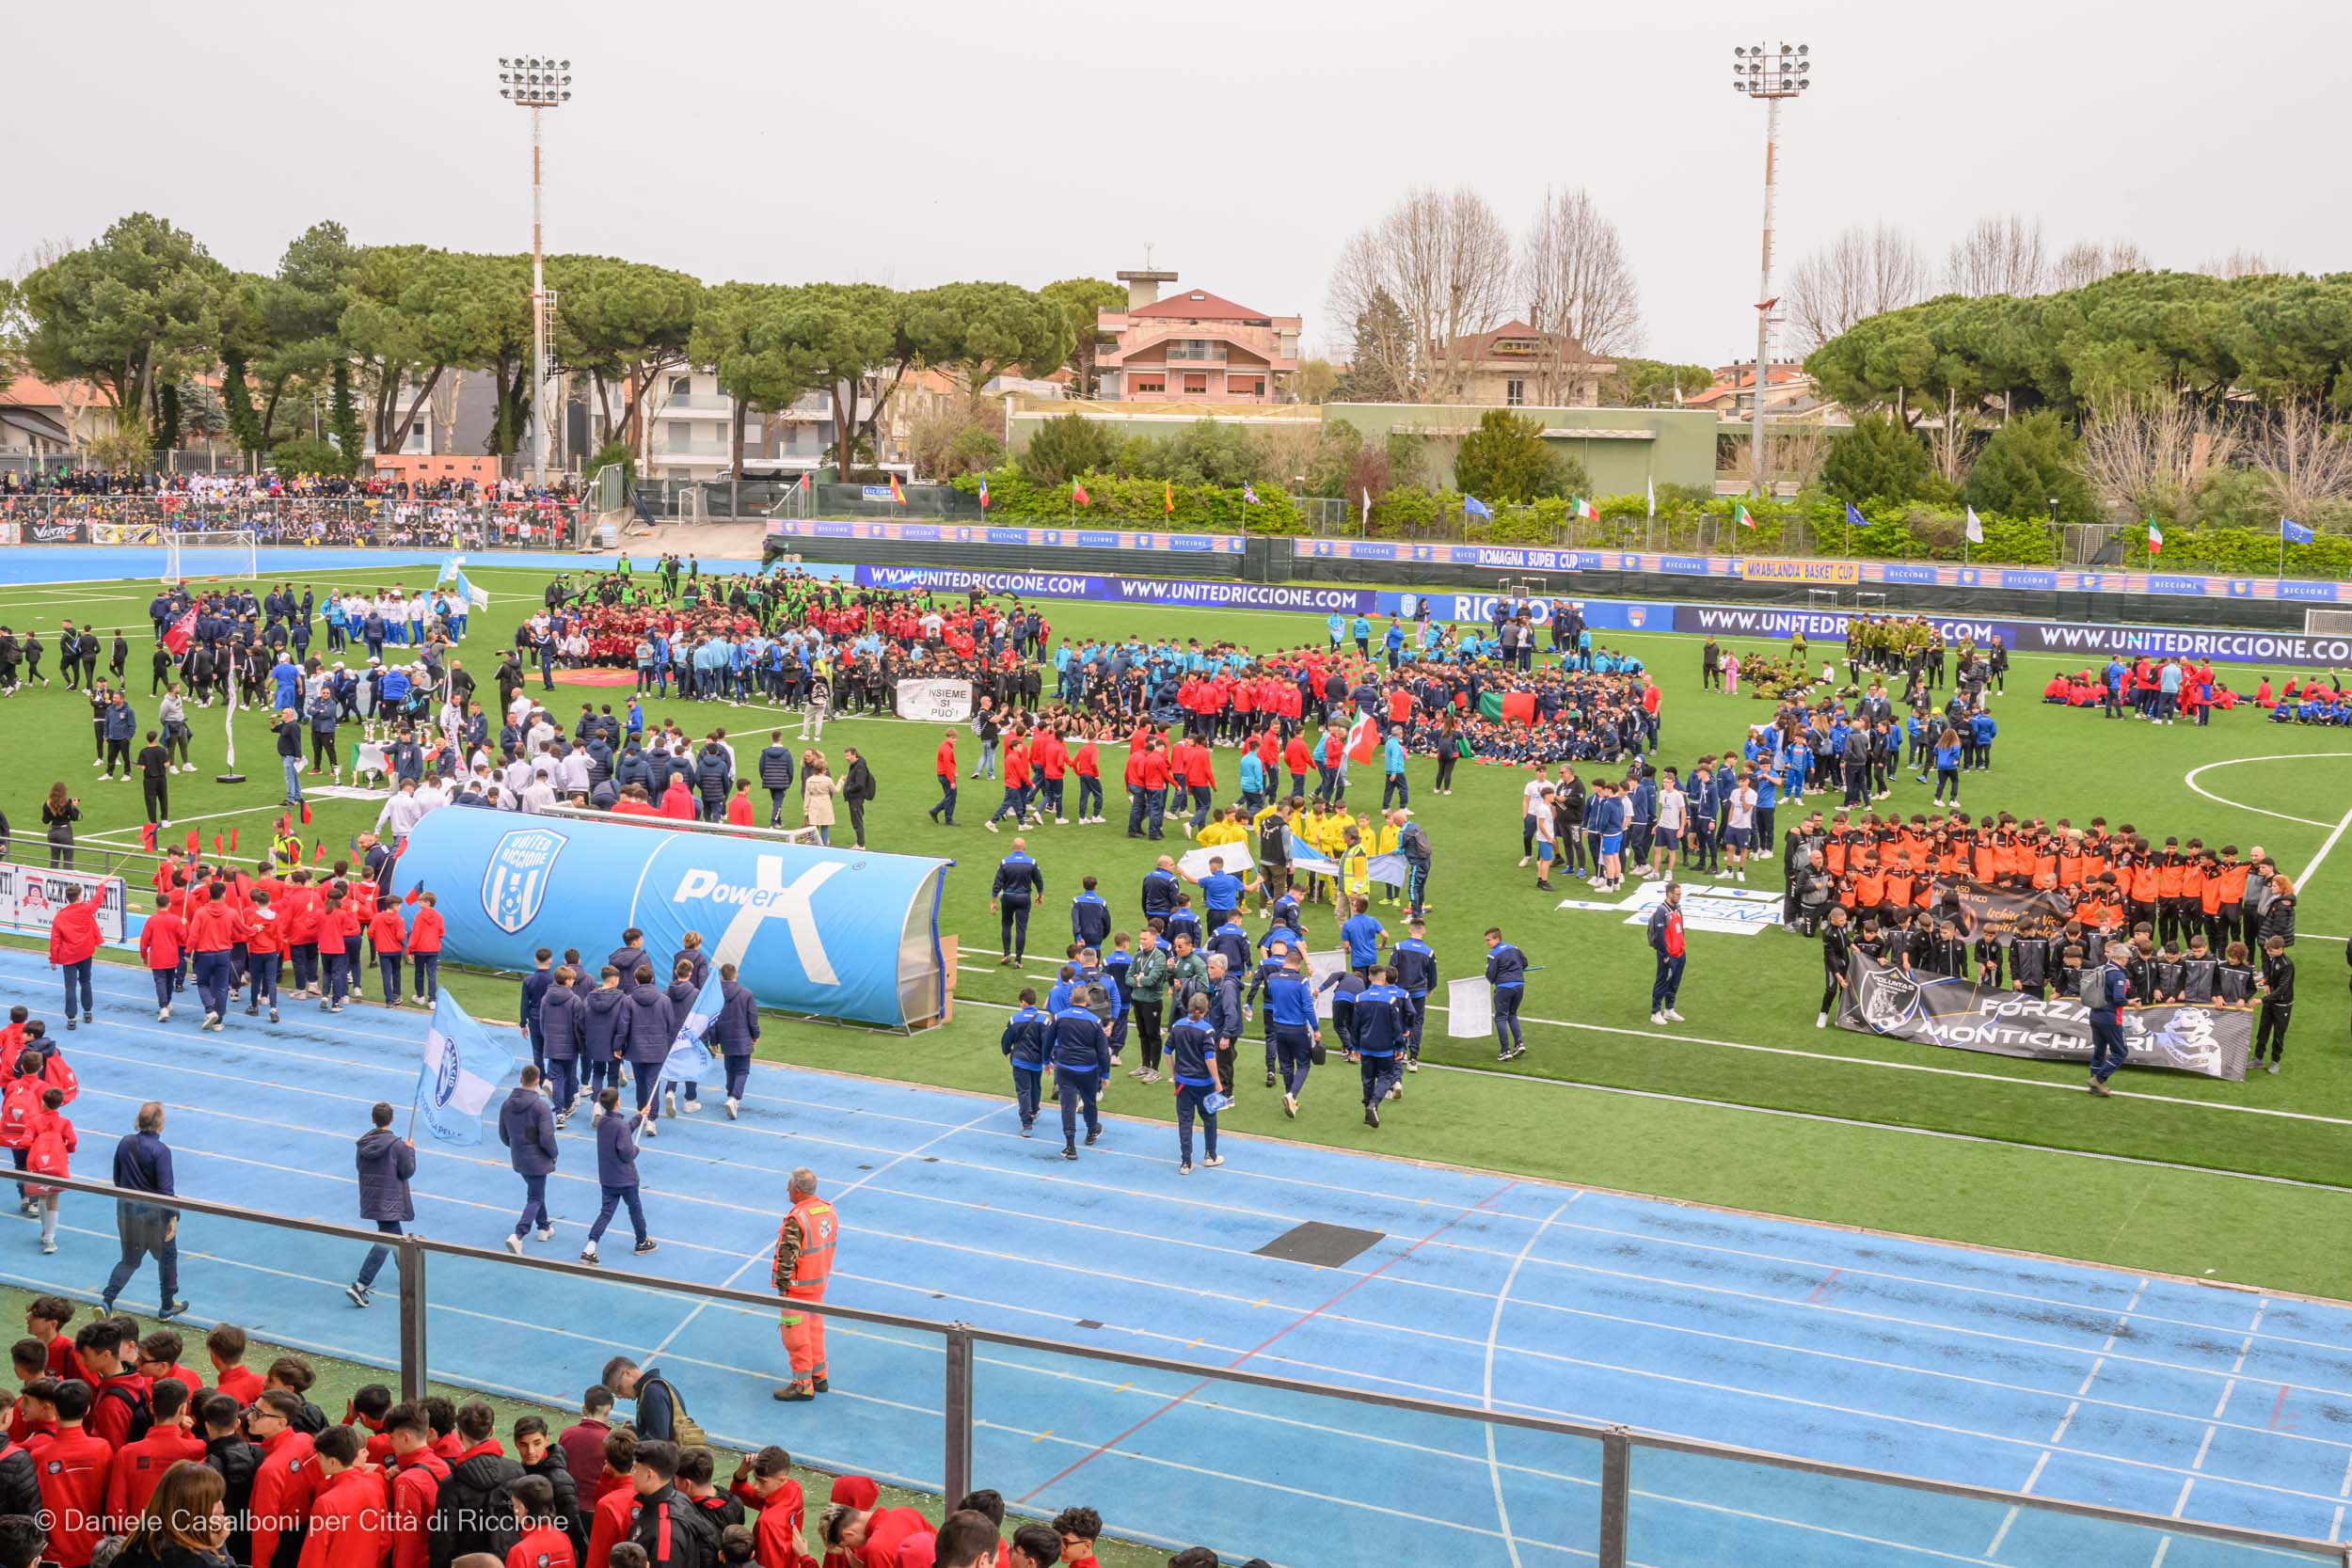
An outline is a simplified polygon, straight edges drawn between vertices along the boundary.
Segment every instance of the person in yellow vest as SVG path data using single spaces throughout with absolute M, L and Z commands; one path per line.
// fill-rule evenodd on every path
M 1346 828 L 1343 847 L 1336 858 L 1341 869 L 1342 889 L 1346 898 L 1369 900 L 1371 887 L 1368 869 L 1370 853 L 1363 841 L 1361 829 L 1352 823 Z
M 1399 848 L 1400 830 L 1392 819 L 1382 823 L 1375 830 L 1370 846 L 1374 855 L 1394 854 Z M 1380 887 L 1385 896 L 1381 901 L 1391 907 L 1397 907 L 1402 889 L 1396 884 L 1380 883 Z
M 271 847 L 271 859 L 276 871 L 283 875 L 301 863 L 303 850 L 301 841 L 289 826 L 281 825 Z
M 823 1316 L 796 1308 L 803 1304 L 821 1304 L 833 1264 L 839 1226 L 834 1207 L 817 1196 L 817 1177 L 808 1167 L 798 1167 L 790 1175 L 788 1188 L 793 1203 L 779 1229 L 771 1271 L 771 1285 L 785 1299 L 781 1336 L 791 1365 L 792 1382 L 774 1390 L 774 1399 L 789 1402 L 806 1402 L 829 1390 Z

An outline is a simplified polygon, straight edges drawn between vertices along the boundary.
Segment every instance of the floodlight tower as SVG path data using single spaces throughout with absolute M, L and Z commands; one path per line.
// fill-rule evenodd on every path
M 1753 484 L 1757 496 L 1769 495 L 1765 437 L 1765 406 L 1772 311 L 1778 302 L 1772 290 L 1776 154 L 1781 103 L 1808 88 L 1811 65 L 1808 45 L 1780 43 L 1774 53 L 1762 44 L 1735 47 L 1735 89 L 1768 103 L 1760 277 L 1757 306 L 1757 336 L 1752 430 Z
M 533 484 L 544 487 L 548 480 L 548 429 L 547 410 L 548 302 L 544 277 L 542 174 L 542 113 L 569 101 L 572 78 L 569 60 L 537 56 L 513 56 L 499 58 L 501 98 L 530 110 L 532 145 L 532 396 L 531 411 L 531 436 Z

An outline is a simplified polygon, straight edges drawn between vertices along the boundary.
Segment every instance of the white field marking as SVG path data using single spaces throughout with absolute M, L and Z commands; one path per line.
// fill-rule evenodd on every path
M 1850 1065 L 2078 1094 L 2080 1085 L 1871 1056 L 1836 1053 L 1636 1028 L 1521 1015 L 1521 1022 L 1574 1030 Z M 2185 1107 L 2237 1112 L 2352 1127 L 2352 1117 L 2124 1090 L 2114 1096 Z M 1431 1062 L 1423 1064 L 1434 1070 L 1525 1080 L 1525 1075 Z M 1015 1010 L 1010 1005 L 959 995 L 959 1003 L 1008 1011 Z M 982 948 L 960 947 L 960 953 L 1002 956 Z M 1430 1005 L 1430 1013 L 1448 1013 L 1445 1005 Z
M 2316 853 L 2294 880 L 2295 887 L 2298 894 L 2306 890 L 2310 881 L 2347 830 L 2352 827 L 2352 810 L 2348 810 L 2336 824 Z
M 2281 753 L 2225 758 L 2191 768 L 2184 776 L 2183 782 L 2194 792 L 2218 804 L 2310 827 L 2328 828 L 2329 823 L 2240 802 L 2207 790 L 2196 782 L 2200 775 L 2216 768 L 2242 764 L 2286 760 L 2340 759 L 2352 758 L 2352 752 L 2332 752 L 2310 753 Z
M 2062 1296 L 2045 1296 L 2029 1292 L 2002 1291 L 1891 1271 L 1846 1268 L 1845 1273 L 1861 1276 L 1884 1278 L 1912 1286 L 1924 1286 L 1959 1294 L 1986 1296 L 2073 1309 L 2099 1311 L 2103 1305 Z M 1659 1245 L 1804 1267 L 1821 1267 L 1821 1260 L 1774 1252 L 1723 1246 L 1669 1237 L 1655 1236 L 1637 1230 L 1623 1230 L 1606 1226 L 1568 1222 L 1561 1227 L 1641 1240 Z M 1238 1208 L 1229 1203 L 1211 1204 L 1200 1200 L 1173 1199 L 1163 1194 L 1146 1194 L 1124 1188 L 1117 1189 L 1125 1196 L 1147 1196 L 1160 1202 L 1173 1201 L 1222 1212 L 1237 1212 L 1275 1221 L 1287 1221 L 1295 1217 L 1286 1212 Z M 114 1056 L 103 1052 L 85 1050 L 82 1053 L 97 1059 L 134 1062 L 138 1065 L 158 1066 L 198 1076 L 229 1079 L 242 1083 L 251 1083 L 249 1076 L 218 1073 L 183 1064 Z M 805 1134 L 796 1134 L 853 1152 L 887 1154 L 893 1151 L 886 1148 Z M 1360 1189 L 1292 1178 L 1267 1176 L 1262 1180 L 1317 1190 L 1359 1193 Z M 342 1099 L 354 1103 L 366 1102 L 364 1097 L 340 1096 L 328 1091 L 273 1082 L 262 1085 L 326 1098 Z M 293 1060 L 311 1061 L 310 1054 L 251 1043 L 241 1043 L 240 1049 L 262 1054 L 280 1056 Z M 1434 1243 L 1444 1248 L 1500 1257 L 1511 1256 L 1506 1249 L 1485 1247 L 1456 1241 L 1445 1241 Z M 899 1117 L 884 1111 L 862 1112 L 883 1119 L 905 1120 L 921 1127 L 941 1128 L 952 1125 L 925 1118 Z M 2283 1335 L 2271 1334 L 2261 1336 L 2266 1339 L 2321 1349 L 2337 1349 L 2331 1341 L 2309 1341 Z M 678 1149 L 655 1148 L 649 1151 L 705 1164 L 720 1163 Z M 1025 1179 L 1049 1184 L 1069 1184 L 1072 1180 L 1054 1173 L 1024 1174 Z M 1616 1277 L 1648 1280 L 1687 1289 L 1698 1289 L 1676 1281 L 1609 1270 Z M 358 1066 L 380 1072 L 406 1077 L 405 1069 L 369 1062 L 354 1062 Z M 2189 1320 L 2154 1317 L 2147 1321 L 2191 1328 L 2206 1328 L 2212 1325 Z M 1593 1272 L 1583 1266 L 1535 1258 L 1537 1265 L 1578 1272 Z M 996 1166 L 951 1161 L 947 1163 L 991 1174 L 1010 1174 Z M 1490 1212 L 1495 1217 L 1534 1224 L 1534 1216 L 1515 1214 L 1501 1210 Z M 120 1024 L 125 1030 L 159 1034 L 175 1033 L 145 1024 Z M 2139 1279 L 2124 1316 L 2129 1316 L 2145 1288 L 2146 1279 Z M 1145 1155 L 1111 1150 L 1114 1154 L 1156 1164 L 1162 1162 Z M 944 1203 L 955 1201 L 946 1198 L 892 1192 L 897 1196 Z M 1397 1195 L 1373 1194 L 1391 1201 L 1428 1203 L 1426 1199 L 1407 1199 Z M 1944 1325 L 1910 1320 L 1889 1319 L 1931 1329 L 1942 1329 Z M 391 1037 L 353 1030 L 347 1032 L 362 1038 L 388 1038 Z M 787 1135 L 762 1129 L 751 1129 L 755 1134 L 775 1137 Z M 773 1100 L 780 1103 L 795 1103 L 785 1097 L 755 1096 L 762 1100 Z M 129 992 L 102 990 L 101 994 L 128 997 Z M 782 1175 L 782 1171 L 762 1167 L 762 1174 Z M 2021 1340 L 2017 1342 L 2047 1346 L 2045 1341 Z M 1200 1246 L 1205 1244 L 1177 1241 L 1178 1245 Z M 786 1070 L 771 1064 L 758 1064 L 761 1068 Z M 1441 1207 L 1462 1209 L 1467 1205 L 1450 1204 Z M 1454 1290 L 1460 1288 L 1434 1286 L 1428 1288 Z M 2179 1368 L 2185 1370 L 2200 1371 L 2203 1369 Z M 1954 1332 L 1978 1333 L 1970 1330 L 1950 1330 Z M 2112 1336 L 2106 1348 L 2112 1350 Z M 2055 1348 L 2073 1350 L 2069 1347 L 2051 1346 Z M 1774 1299 L 1758 1296 L 1759 1301 Z

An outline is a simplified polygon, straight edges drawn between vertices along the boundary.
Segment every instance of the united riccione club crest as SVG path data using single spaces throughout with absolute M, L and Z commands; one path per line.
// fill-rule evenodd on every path
M 536 915 L 542 905 L 551 870 L 566 841 L 562 835 L 545 829 L 512 832 L 501 839 L 491 853 L 482 888 L 483 910 L 495 926 L 511 934 L 520 932 Z

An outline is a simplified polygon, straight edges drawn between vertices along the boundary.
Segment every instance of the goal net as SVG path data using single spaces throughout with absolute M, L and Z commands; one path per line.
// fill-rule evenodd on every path
M 258 578 L 257 535 L 252 530 L 218 530 L 211 531 L 168 531 L 164 535 L 165 558 L 162 581 L 168 583 L 188 579 L 217 578 L 249 580 Z

